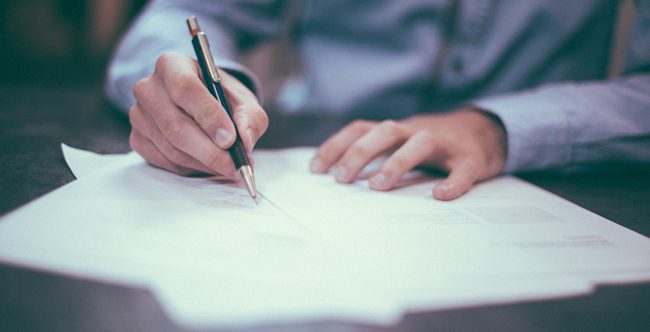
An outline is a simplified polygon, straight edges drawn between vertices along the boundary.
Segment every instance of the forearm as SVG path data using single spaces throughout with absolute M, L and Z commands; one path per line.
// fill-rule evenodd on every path
M 498 116 L 506 130 L 508 138 L 508 151 L 505 172 L 545 169 L 610 161 L 650 162 L 650 75 L 636 75 L 613 82 L 569 83 L 551 85 L 532 90 L 501 96 L 477 100 L 473 104 Z
M 122 110 L 126 111 L 135 101 L 132 91 L 133 87 L 137 81 L 150 75 L 153 71 L 156 60 L 160 55 L 166 52 L 177 52 L 195 58 L 185 20 L 191 15 L 196 15 L 210 39 L 210 43 L 215 53 L 217 65 L 227 70 L 246 85 L 250 89 L 256 93 L 259 91 L 259 86 L 252 73 L 236 61 L 238 53 L 232 34 L 223 27 L 215 24 L 211 17 L 202 17 L 201 12 L 194 9 L 181 6 L 164 4 L 154 1 L 148 5 L 121 41 L 112 58 L 107 74 L 105 90 L 109 99 Z

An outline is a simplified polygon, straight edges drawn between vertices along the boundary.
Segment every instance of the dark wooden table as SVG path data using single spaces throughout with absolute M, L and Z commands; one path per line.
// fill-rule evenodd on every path
M 103 99 L 98 85 L 76 86 L 0 86 L 0 215 L 4 214 L 73 180 L 73 176 L 65 163 L 59 147 L 61 142 L 102 153 L 129 152 L 128 139 L 129 126 L 126 117 L 113 112 Z M 128 287 L 41 272 L 8 265 L 0 265 L 0 331 L 186 331 L 169 320 L 148 290 Z M 327 321 L 259 327 L 248 331 L 472 331 L 480 330 L 513 331 L 585 330 L 590 331 L 650 331 L 650 282 L 620 286 L 602 286 L 592 295 L 545 301 L 535 301 L 430 312 L 409 313 L 396 325 L 388 328 L 332 321 Z M 572 174 L 539 173 L 520 175 L 525 179 L 626 227 L 645 235 L 650 235 L 650 172 L 622 165 Z M 319 131 L 309 142 L 285 135 L 293 124 L 313 119 L 292 118 L 274 121 L 268 136 L 259 144 L 263 147 L 289 146 L 298 142 L 315 144 L 337 125 L 323 120 Z

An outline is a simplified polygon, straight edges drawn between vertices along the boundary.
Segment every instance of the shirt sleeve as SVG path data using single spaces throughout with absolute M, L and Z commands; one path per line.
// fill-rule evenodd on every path
M 196 16 L 209 41 L 217 65 L 239 79 L 261 99 L 260 85 L 251 71 L 236 61 L 238 56 L 247 49 L 270 37 L 278 35 L 282 28 L 281 13 L 284 7 L 282 0 L 252 0 L 243 5 L 239 2 L 231 1 L 188 1 L 154 0 L 147 5 L 119 43 L 110 62 L 106 78 L 105 92 L 110 101 L 126 112 L 135 101 L 132 91 L 134 84 L 139 80 L 152 74 L 157 57 L 166 52 L 176 52 L 196 58 L 186 24 L 186 19 L 190 16 Z
M 481 99 L 473 102 L 474 106 L 498 116 L 506 129 L 508 140 L 507 158 L 504 172 L 511 172 L 570 167 L 609 161 L 650 163 L 650 37 L 650 1 L 637 1 L 637 19 L 629 47 L 626 62 L 626 75 L 617 81 L 569 82 L 546 85 L 535 89 Z

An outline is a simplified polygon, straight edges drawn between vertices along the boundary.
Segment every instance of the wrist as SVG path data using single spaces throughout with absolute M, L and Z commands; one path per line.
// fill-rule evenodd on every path
M 476 107 L 467 107 L 459 111 L 462 112 L 467 112 L 471 117 L 476 118 L 477 128 L 481 135 L 493 148 L 493 158 L 500 161 L 497 163 L 504 165 L 507 157 L 508 145 L 507 132 L 503 123 L 497 115 L 487 110 Z M 499 172 L 502 171 L 503 166 L 501 166 Z

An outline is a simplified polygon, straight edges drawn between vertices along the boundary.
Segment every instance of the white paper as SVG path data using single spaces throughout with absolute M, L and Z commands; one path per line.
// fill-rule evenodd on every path
M 81 174 L 78 180 L 14 212 L 0 221 L 0 260 L 58 272 L 142 286 L 152 289 L 170 316 L 181 324 L 194 327 L 255 325 L 264 323 L 326 319 L 361 320 L 377 324 L 394 322 L 405 310 L 437 309 L 575 295 L 589 292 L 595 284 L 650 280 L 650 240 L 516 178 L 502 177 L 478 185 L 463 198 L 450 202 L 438 202 L 430 196 L 435 180 L 412 174 L 409 185 L 390 192 L 371 191 L 364 180 L 350 185 L 337 184 L 330 176 L 309 174 L 306 167 L 314 149 L 302 149 L 255 152 L 259 205 L 255 205 L 245 191 L 235 184 L 200 178 L 184 178 L 146 165 L 135 153 L 113 158 L 110 164 Z M 70 151 L 65 155 L 70 164 L 96 165 L 102 157 Z
M 62 152 L 67 163 L 74 176 L 78 179 L 94 172 L 101 168 L 106 166 L 114 162 L 125 158 L 125 155 L 121 154 L 104 154 L 104 155 L 71 147 L 63 143 L 62 142 L 61 147 Z M 135 154 L 135 152 L 131 152 L 130 154 Z

